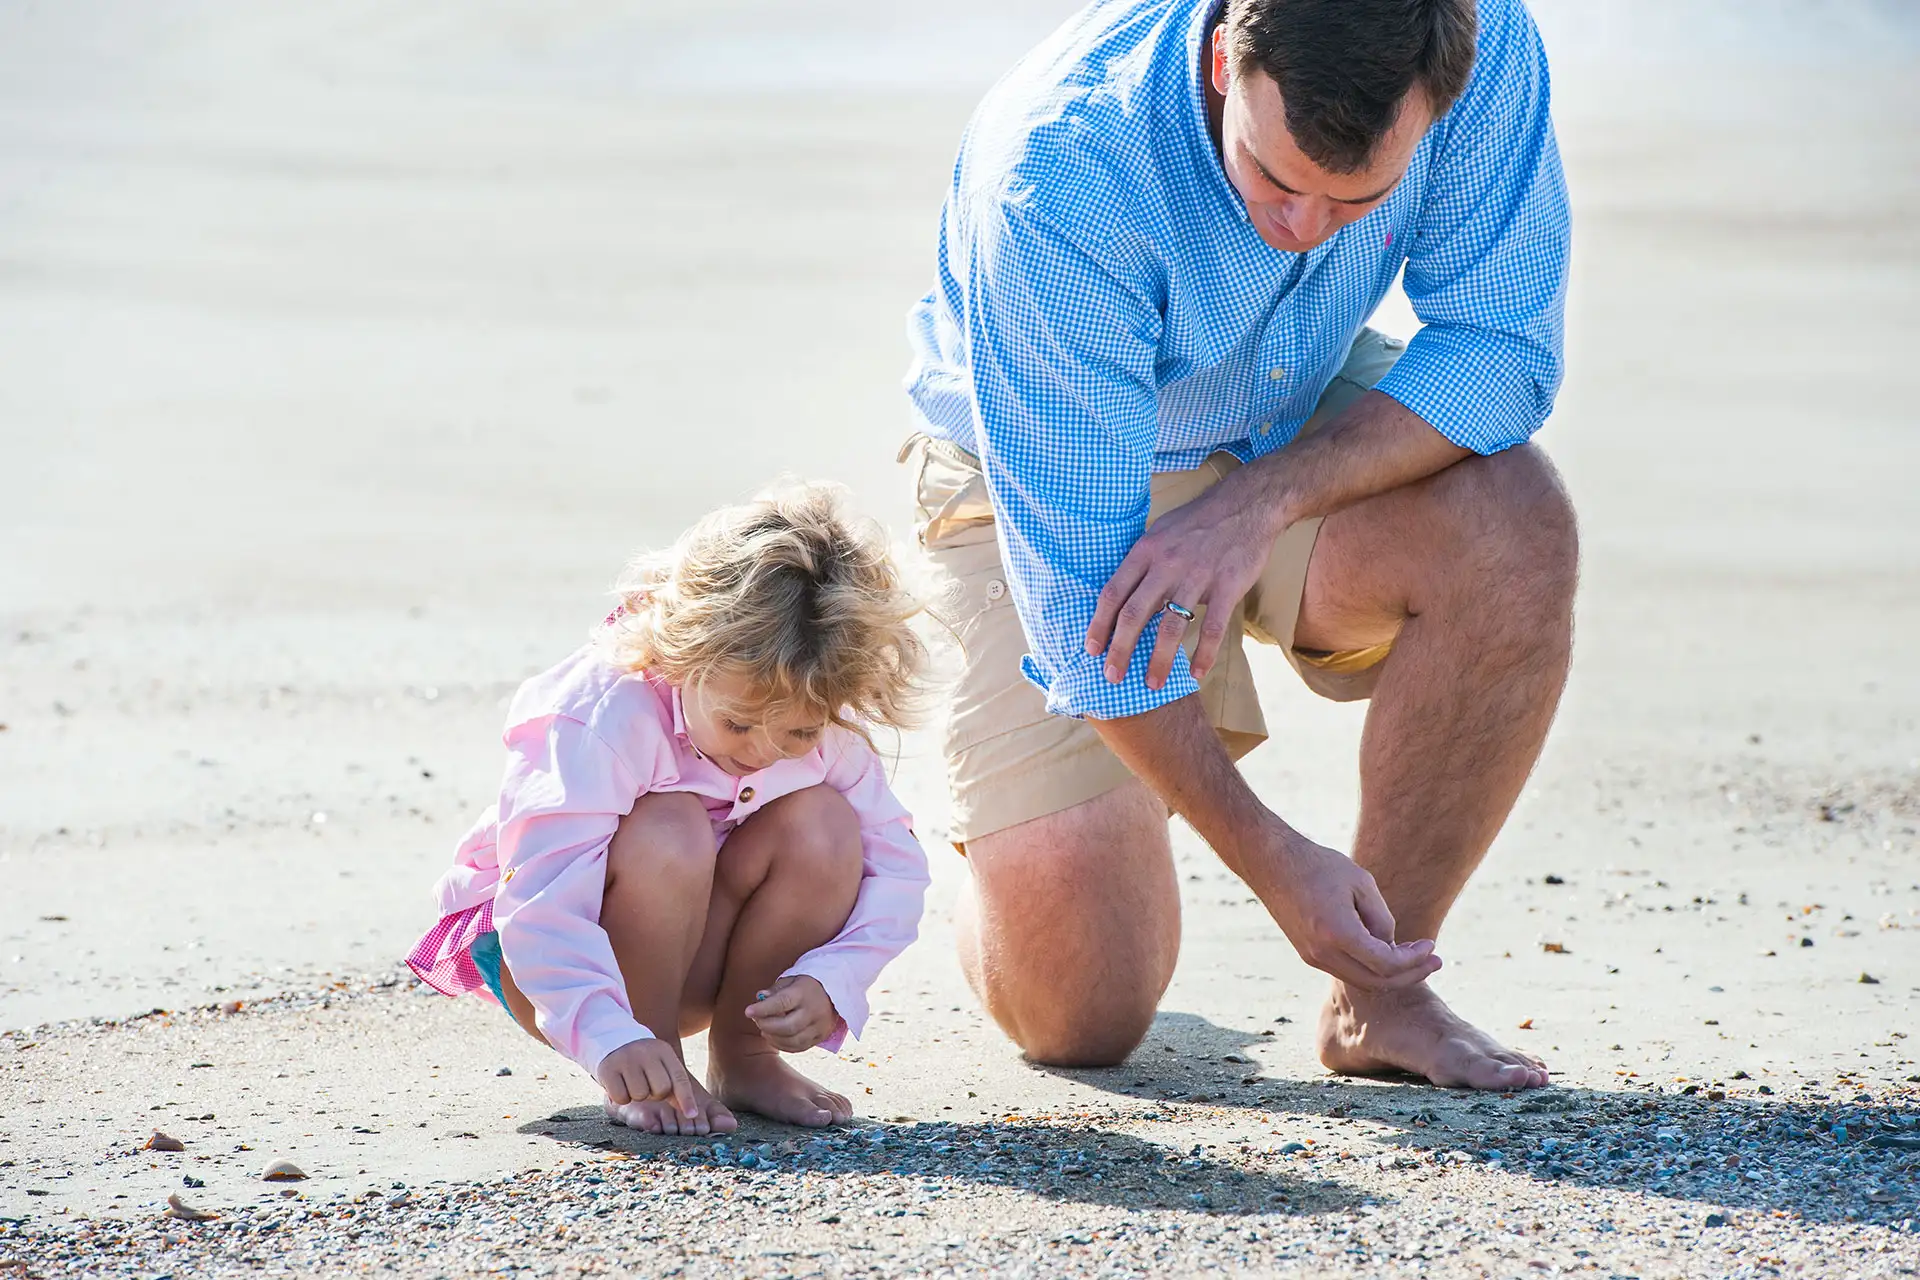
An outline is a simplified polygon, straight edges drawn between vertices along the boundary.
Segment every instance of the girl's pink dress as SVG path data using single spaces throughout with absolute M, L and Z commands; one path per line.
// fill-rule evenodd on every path
M 851 915 L 836 938 L 802 956 L 787 973 L 815 977 L 832 999 L 841 1024 L 821 1047 L 833 1050 L 863 1030 L 868 1016 L 867 992 L 882 968 L 915 939 L 928 877 L 927 859 L 885 777 L 881 760 L 857 734 L 831 726 L 813 752 L 737 778 L 706 759 L 688 740 L 678 689 L 646 673 L 625 671 L 609 663 L 589 645 L 522 685 L 511 704 L 503 737 L 509 757 L 497 807 L 482 813 L 433 891 L 442 919 L 417 943 L 407 962 L 422 981 L 450 996 L 488 990 L 470 952 L 476 939 L 494 930 L 513 980 L 536 1008 L 538 1028 L 551 1045 L 592 1075 L 607 1053 L 653 1034 L 635 1020 L 607 935 L 599 925 L 608 841 L 641 794 L 684 791 L 702 798 L 718 842 L 767 803 L 804 788 L 826 784 L 845 796 L 859 816 L 865 872 Z

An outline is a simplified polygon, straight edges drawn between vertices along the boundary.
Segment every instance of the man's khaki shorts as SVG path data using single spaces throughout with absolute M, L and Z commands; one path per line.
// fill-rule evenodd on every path
M 916 434 L 900 451 L 901 462 L 914 462 L 920 540 L 936 572 L 934 614 L 960 644 L 964 666 L 952 690 L 945 742 L 952 801 L 951 839 L 956 845 L 1091 800 L 1132 777 L 1086 721 L 1046 712 L 1044 694 L 1020 672 L 1028 644 L 1006 582 L 991 504 L 977 458 L 955 444 Z M 1280 646 L 1308 686 L 1323 697 L 1343 701 L 1369 697 L 1391 645 L 1334 654 L 1297 650 L 1292 641 L 1320 519 L 1294 524 L 1277 540 L 1261 579 L 1234 613 L 1214 667 L 1201 683 L 1200 696 L 1217 733 L 1237 760 L 1268 737 L 1242 637 Z M 1375 385 L 1405 346 L 1366 328 L 1300 433 L 1303 438 Z M 1154 475 L 1148 521 L 1192 500 L 1240 464 L 1232 454 L 1220 451 L 1195 469 Z M 1183 645 L 1189 652 L 1200 629 L 1197 622 L 1187 628 Z

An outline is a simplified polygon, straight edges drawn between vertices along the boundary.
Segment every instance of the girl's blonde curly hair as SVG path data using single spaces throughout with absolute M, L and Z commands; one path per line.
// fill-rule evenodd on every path
M 596 636 L 603 653 L 623 669 L 648 671 L 681 688 L 722 675 L 755 692 L 749 710 L 764 714 L 814 714 L 866 737 L 868 725 L 907 729 L 920 723 L 929 653 L 909 622 L 924 606 L 906 586 L 879 523 L 848 516 L 838 486 L 811 484 L 778 486 L 743 504 L 724 507 L 701 519 L 666 552 L 644 553 L 631 562 L 615 588 L 621 607 Z

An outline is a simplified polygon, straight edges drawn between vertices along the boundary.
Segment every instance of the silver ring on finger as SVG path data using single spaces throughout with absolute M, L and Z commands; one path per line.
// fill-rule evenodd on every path
M 1194 621 L 1195 615 L 1193 611 L 1182 605 L 1169 600 L 1163 607 L 1163 612 L 1171 614 L 1187 622 Z

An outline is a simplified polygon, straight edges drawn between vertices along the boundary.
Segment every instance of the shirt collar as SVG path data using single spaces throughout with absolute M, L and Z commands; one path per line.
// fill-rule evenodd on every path
M 1196 7 L 1185 39 L 1186 53 L 1185 76 L 1188 92 L 1188 123 L 1196 139 L 1197 153 L 1202 156 L 1201 165 L 1208 173 L 1207 181 L 1213 183 L 1216 192 L 1242 222 L 1250 220 L 1244 202 L 1227 179 L 1219 146 L 1215 143 L 1209 124 L 1207 104 L 1207 68 L 1210 64 L 1208 33 L 1225 7 L 1225 0 L 1214 0 Z
M 678 685 L 668 684 L 669 691 L 673 732 L 678 739 L 687 743 L 699 758 L 705 759 L 704 755 L 692 742 L 688 731 L 681 690 Z

